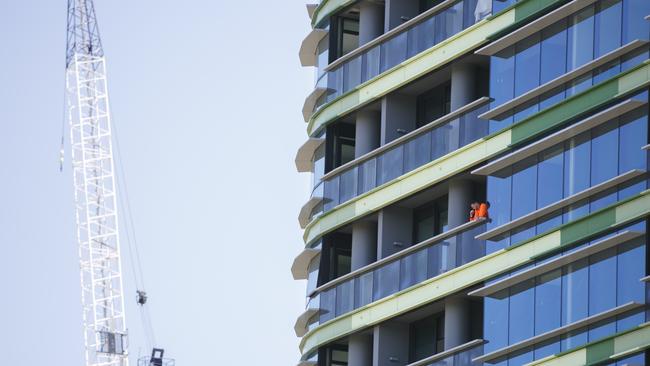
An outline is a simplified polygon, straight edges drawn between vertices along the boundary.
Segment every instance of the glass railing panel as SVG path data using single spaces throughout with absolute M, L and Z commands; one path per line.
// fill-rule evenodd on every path
M 380 58 L 380 72 L 383 72 L 394 67 L 406 59 L 407 53 L 407 33 L 402 33 L 390 39 L 381 45 Z
M 403 154 L 404 146 L 400 145 L 392 149 L 377 157 L 378 179 L 378 186 L 396 178 L 403 174 Z
M 418 26 L 411 29 L 408 33 L 408 52 L 407 56 L 410 57 L 414 56 L 423 50 L 425 50 L 435 45 L 435 37 L 431 36 L 435 34 L 435 24 L 436 18 L 432 17 L 422 22 L 419 26 Z
M 323 200 L 324 206 L 324 211 L 327 211 L 336 206 L 339 202 L 339 178 L 338 176 L 324 182 L 324 202 Z
M 399 261 L 395 261 L 378 268 L 374 272 L 374 282 L 373 301 L 376 301 L 389 295 L 399 291 L 399 275 L 400 263 Z
M 410 140 L 406 143 L 404 149 L 404 159 L 405 171 L 410 171 L 425 164 L 430 161 L 432 143 L 431 134 L 427 133 Z
M 376 179 L 376 174 L 377 159 L 371 159 L 359 165 L 359 175 L 358 194 L 360 195 L 372 189 L 377 186 Z
M 336 287 L 336 316 L 338 316 L 348 312 L 352 310 L 353 308 L 354 293 L 353 290 L 354 279 L 352 279 L 342 283 Z
M 336 206 L 426 164 L 487 135 L 489 131 L 489 126 L 487 122 L 477 117 L 489 109 L 489 104 L 484 104 L 451 120 L 431 129 L 415 135 L 402 143 L 367 160 L 363 161 L 324 181 L 324 190 L 325 198 L 323 210 L 327 211 Z
M 476 235 L 485 231 L 486 224 L 482 223 L 446 239 L 438 241 L 399 258 L 394 259 L 375 268 L 359 274 L 320 292 L 320 323 L 349 312 L 413 286 L 425 280 L 436 276 L 477 259 L 485 255 L 485 241 L 474 239 Z
M 357 194 L 357 175 L 358 171 L 357 167 L 355 167 L 341 174 L 339 184 L 340 198 L 340 202 L 344 202 L 356 196 Z
M 365 82 L 380 74 L 380 62 L 381 46 L 376 46 L 366 51 L 362 56 L 363 60 L 362 69 L 362 82 Z
M 374 276 L 373 272 L 369 272 L 359 276 L 355 278 L 355 287 L 354 291 L 355 295 L 354 305 L 355 309 L 366 305 L 372 302 L 373 289 L 374 281 Z
M 357 56 L 344 65 L 343 80 L 343 91 L 344 93 L 350 90 L 361 83 L 362 56 Z
M 320 316 L 319 321 L 321 324 L 335 317 L 336 299 L 336 287 L 335 287 L 328 290 L 324 291 L 320 294 Z
M 457 252 L 458 257 L 457 259 L 456 266 L 461 266 L 473 261 L 485 255 L 486 251 L 485 248 L 485 241 L 477 240 L 476 241 L 475 236 L 483 232 L 484 230 L 480 231 L 473 229 L 459 234 L 456 238 Z
M 423 250 L 401 259 L 400 270 L 400 291 L 423 281 L 428 278 L 428 251 Z

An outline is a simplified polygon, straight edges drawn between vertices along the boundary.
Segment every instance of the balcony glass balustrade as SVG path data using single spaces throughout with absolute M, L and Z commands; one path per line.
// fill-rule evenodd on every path
M 308 308 L 319 308 L 318 320 L 310 325 L 310 329 L 329 320 L 401 291 L 479 258 L 485 256 L 485 242 L 474 238 L 485 230 L 487 224 L 483 221 L 466 224 L 450 232 L 441 234 L 417 244 L 411 249 L 404 249 L 409 252 L 397 253 L 381 261 L 334 280 L 316 289 L 308 299 Z

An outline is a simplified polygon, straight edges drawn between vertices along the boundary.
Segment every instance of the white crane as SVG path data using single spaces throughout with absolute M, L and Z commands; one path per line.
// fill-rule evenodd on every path
M 115 177 L 105 60 L 96 20 L 93 0 L 68 0 L 67 27 L 66 82 L 67 111 L 70 130 L 78 247 L 79 248 L 81 293 L 85 347 L 86 366 L 128 366 L 127 331 L 125 319 L 117 209 L 117 189 Z

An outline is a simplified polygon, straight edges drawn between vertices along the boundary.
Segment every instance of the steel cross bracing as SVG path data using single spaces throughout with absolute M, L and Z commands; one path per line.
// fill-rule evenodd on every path
M 66 87 L 71 146 L 78 245 L 80 260 L 80 274 L 86 366 L 128 366 L 128 358 L 118 226 L 116 191 L 111 135 L 111 127 L 105 63 L 94 12 L 93 0 L 68 0 L 68 46 L 66 54 Z

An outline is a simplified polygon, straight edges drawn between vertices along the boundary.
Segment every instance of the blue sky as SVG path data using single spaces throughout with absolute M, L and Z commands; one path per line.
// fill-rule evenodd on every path
M 208 0 L 160 1 L 95 0 L 108 67 L 112 109 L 120 144 L 157 341 L 179 365 L 295 365 L 299 356 L 292 323 L 304 307 L 304 283 L 292 280 L 289 266 L 303 244 L 296 216 L 308 195 L 309 176 L 297 174 L 293 163 L 294 153 L 307 136 L 300 109 L 313 83 L 312 70 L 300 67 L 297 52 L 310 26 L 303 1 L 220 1 Z M 68 161 L 62 174 L 57 170 L 63 112 L 66 0 L 0 1 L 0 43 L 3 55 L 0 70 L 0 289 L 0 352 L 3 364 L 15 366 L 46 364 L 57 366 L 82 365 L 83 359 L 78 261 L 75 235 L 71 169 Z M 125 286 L 132 355 L 146 352 L 129 262 L 124 261 Z

